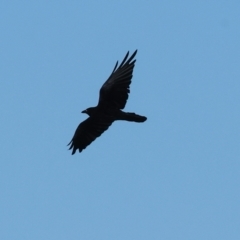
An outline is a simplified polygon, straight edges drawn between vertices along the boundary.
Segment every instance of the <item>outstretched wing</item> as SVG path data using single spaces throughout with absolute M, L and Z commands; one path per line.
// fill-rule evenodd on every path
M 134 65 L 136 60 L 133 60 L 137 52 L 137 49 L 132 55 L 130 58 L 128 58 L 129 52 L 128 52 L 118 68 L 118 61 L 116 64 L 110 76 L 100 89 L 100 94 L 98 106 L 105 105 L 119 109 L 123 109 L 125 107 L 128 97 L 129 92 L 130 94 L 130 87 L 132 76 Z
M 111 124 L 112 124 L 113 120 L 111 117 L 107 116 L 99 116 L 95 117 L 90 117 L 86 119 L 86 120 L 79 124 L 72 139 L 68 145 L 70 145 L 69 150 L 72 149 L 72 155 L 76 152 L 77 148 L 80 152 L 84 149 L 89 145 L 98 137 L 105 131 L 106 131 Z

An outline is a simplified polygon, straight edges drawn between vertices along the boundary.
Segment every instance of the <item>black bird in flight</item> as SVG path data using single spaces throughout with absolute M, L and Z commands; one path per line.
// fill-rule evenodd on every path
M 72 149 L 72 154 L 75 154 L 77 148 L 80 152 L 84 149 L 90 144 L 105 131 L 106 131 L 113 122 L 117 120 L 122 120 L 134 122 L 143 122 L 147 119 L 145 116 L 141 116 L 134 113 L 124 112 L 120 109 L 124 109 L 130 92 L 130 87 L 133 71 L 134 65 L 136 61 L 134 58 L 136 56 L 137 50 L 128 58 L 130 52 L 128 52 L 119 66 L 117 62 L 112 72 L 107 80 L 103 85 L 100 90 L 100 94 L 98 104 L 96 107 L 91 107 L 81 112 L 86 114 L 90 116 L 78 126 L 72 139 L 68 145 L 70 145 L 69 150 Z

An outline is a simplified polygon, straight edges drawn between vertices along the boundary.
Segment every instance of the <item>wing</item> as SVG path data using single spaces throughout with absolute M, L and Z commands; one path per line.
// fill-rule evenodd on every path
M 72 149 L 72 155 L 75 154 L 75 153 L 78 148 L 79 152 L 80 152 L 93 142 L 96 138 L 100 136 L 103 132 L 107 130 L 110 125 L 111 125 L 113 121 L 112 117 L 104 116 L 96 117 L 90 117 L 86 119 L 86 120 L 79 124 L 72 139 L 68 145 L 70 145 L 69 150 Z
M 118 61 L 116 64 L 111 74 L 107 80 L 103 85 L 100 90 L 100 94 L 98 106 L 105 105 L 119 109 L 123 109 L 125 107 L 128 97 L 129 92 L 130 94 L 130 87 L 132 76 L 134 65 L 136 60 L 133 60 L 137 52 L 137 49 L 132 55 L 130 58 L 128 58 L 129 52 L 128 52 L 118 68 Z

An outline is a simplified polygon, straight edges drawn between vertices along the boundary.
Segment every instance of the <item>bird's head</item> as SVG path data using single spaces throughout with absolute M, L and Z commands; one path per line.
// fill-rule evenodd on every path
M 95 108 L 93 107 L 89 107 L 91 108 L 88 108 L 81 112 L 84 113 L 90 116 L 93 115 L 94 111 L 95 113 Z

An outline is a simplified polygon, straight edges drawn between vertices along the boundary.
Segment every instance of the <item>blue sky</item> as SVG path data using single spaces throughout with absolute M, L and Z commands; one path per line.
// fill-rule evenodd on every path
M 1 129 L 0 193 L 0 240 L 74 239 L 93 240 L 97 239 L 142 240 L 150 239 L 187 240 L 240 239 L 240 93 L 240 1 L 189 1 L 41 1 L 4 1 L 0 2 L 0 91 Z M 138 48 L 130 97 L 125 110 L 147 116 L 148 120 L 142 124 L 116 122 L 99 138 L 80 154 L 71 155 L 66 146 L 70 140 L 78 124 L 87 117 L 80 111 L 97 104 L 99 89 L 110 74 L 117 60 L 122 60 L 129 49 L 131 53 Z

